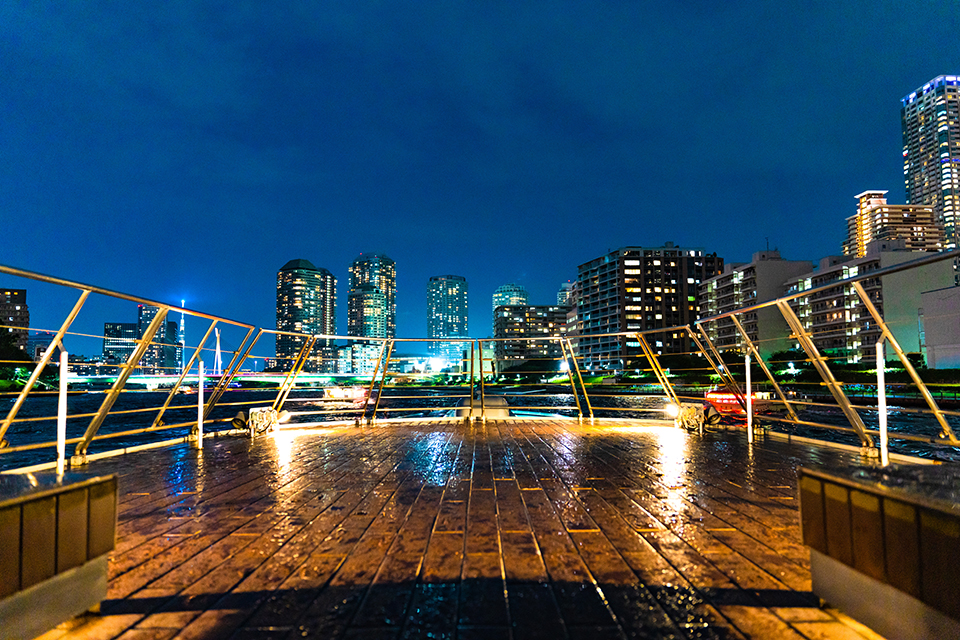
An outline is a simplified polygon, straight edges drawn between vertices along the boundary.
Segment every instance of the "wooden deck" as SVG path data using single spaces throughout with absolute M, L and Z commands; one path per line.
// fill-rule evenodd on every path
M 207 440 L 201 451 L 186 445 L 94 462 L 90 472 L 121 474 L 118 546 L 111 560 L 109 594 L 99 613 L 72 620 L 42 638 L 183 638 L 516 638 L 877 638 L 868 630 L 819 605 L 811 593 L 806 550 L 800 545 L 796 493 L 796 466 L 852 461 L 851 453 L 769 439 L 748 446 L 742 432 L 726 431 L 699 436 L 670 428 L 606 422 L 594 427 L 556 420 L 496 421 L 469 427 L 460 422 L 381 423 L 374 427 L 306 430 L 257 439 L 221 438 Z

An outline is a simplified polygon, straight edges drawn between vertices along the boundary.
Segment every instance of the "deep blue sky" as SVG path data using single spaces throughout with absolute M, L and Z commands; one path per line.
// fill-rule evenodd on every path
M 337 323 L 344 332 L 347 266 L 360 252 L 385 252 L 398 263 L 398 334 L 425 337 L 426 282 L 432 274 L 463 274 L 470 285 L 471 335 L 490 333 L 490 297 L 496 286 L 513 280 L 528 287 L 533 303 L 551 303 L 561 282 L 575 277 L 577 265 L 619 246 L 674 243 L 714 250 L 729 261 L 745 261 L 768 241 L 790 259 L 812 259 L 838 252 L 857 192 L 888 188 L 891 202 L 903 202 L 899 99 L 938 74 L 960 74 L 960 3 L 950 1 L 663 3 L 570 0 L 554 2 L 168 2 L 156 3 L 11 1 L 0 3 L 0 207 L 5 237 L 0 262 L 142 295 L 273 327 L 276 270 L 291 258 L 305 258 L 336 273 L 342 291 Z M 35 324 L 50 324 L 40 298 L 30 297 Z

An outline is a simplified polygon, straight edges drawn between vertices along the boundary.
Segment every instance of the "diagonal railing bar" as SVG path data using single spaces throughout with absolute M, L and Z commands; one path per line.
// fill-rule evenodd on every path
M 387 345 L 387 341 L 383 339 L 380 343 L 380 351 L 374 366 L 363 409 L 361 419 L 368 424 L 372 424 L 375 419 L 376 409 L 379 405 L 379 398 L 377 398 L 373 415 L 368 419 L 367 412 L 370 401 L 373 397 L 373 390 L 376 384 L 376 379 L 380 372 L 380 367 L 383 360 Z
M 794 420 L 799 420 L 790 402 L 786 397 L 781 388 L 774 378 L 768 367 L 757 349 L 737 317 L 733 314 L 730 318 L 741 335 L 750 352 L 771 383 L 781 401 L 785 406 L 790 417 Z
M 373 412 L 368 424 L 372 424 L 376 422 L 376 418 L 387 377 L 389 369 L 389 363 L 395 340 L 389 339 L 382 343 L 380 358 L 382 360 L 382 373 L 380 383 L 376 397 Z M 376 380 L 376 371 L 372 379 Z M 377 368 L 381 363 L 378 359 Z M 386 355 L 384 359 L 384 350 L 386 350 Z
M 727 381 L 727 377 L 724 373 L 718 366 L 697 335 L 690 326 L 683 327 L 689 335 L 691 340 L 716 374 L 724 384 L 735 396 L 740 397 L 743 395 L 740 391 L 736 381 L 731 378 L 732 383 Z M 698 325 L 701 331 L 704 329 Z
M 924 399 L 936 418 L 943 432 L 952 444 L 960 444 L 939 406 L 903 350 L 860 282 L 854 282 L 853 285 L 858 295 L 866 308 L 880 328 L 882 333 L 896 353 L 902 364 L 921 393 Z
M 201 351 L 206 342 L 209 338 L 217 324 L 216 320 L 212 321 L 202 339 L 194 351 L 188 362 L 184 367 L 162 406 L 153 421 L 150 428 L 155 428 L 162 425 L 162 418 L 171 403 L 173 398 L 181 387 L 183 381 L 198 358 Z
M 707 333 L 702 323 L 698 320 L 697 325 L 700 332 L 714 356 L 719 366 L 714 367 L 727 388 L 733 393 L 735 398 L 742 409 L 746 414 L 747 407 L 744 392 L 730 372 L 729 365 L 723 360 L 722 356 Z
M 823 380 L 825 385 L 858 435 L 864 447 L 873 447 L 873 439 L 867 431 L 862 419 L 849 401 L 841 386 L 826 363 L 826 359 L 821 356 L 810 335 L 805 330 L 786 300 L 779 300 L 777 305 L 797 339 Z
M 589 419 L 593 421 L 594 417 L 594 413 L 587 389 L 583 380 L 578 362 L 571 343 L 568 338 L 563 338 L 566 342 L 575 370 L 576 376 L 578 380 L 584 396 L 584 401 L 587 407 Z
M 309 354 L 316 340 L 315 336 L 303 335 L 305 339 L 303 345 L 291 364 L 291 368 L 287 375 L 282 382 L 274 401 L 272 409 L 278 412 L 282 410 L 283 405 L 295 384 L 296 380 L 309 357 Z
M 674 390 L 653 351 L 646 339 L 641 333 L 634 334 L 642 349 L 669 402 L 679 406 L 680 402 Z
M 123 369 L 107 394 L 97 413 L 91 421 L 81 441 L 77 444 L 74 455 L 78 464 L 82 464 L 90 443 L 102 424 L 136 366 L 148 350 L 159 328 L 165 320 L 170 307 L 162 305 L 140 339 L 136 348 L 128 359 Z M 71 459 L 71 466 L 75 461 Z
M 484 376 L 483 340 L 477 339 L 479 354 L 480 374 L 479 378 L 480 382 L 480 391 L 479 396 L 481 419 L 483 420 L 484 412 L 486 388 Z M 494 378 L 496 374 L 494 367 L 494 364 L 491 360 L 491 373 Z
M 5 441 L 4 437 L 28 395 L 39 378 L 44 368 L 49 364 L 56 346 L 62 347 L 62 341 L 64 336 L 82 308 L 90 293 L 90 290 L 83 290 L 81 294 L 54 337 L 51 341 L 37 365 L 10 409 L 6 417 L 0 425 L 0 448 Z
M 259 329 L 256 335 L 247 347 L 242 355 L 238 364 L 237 365 L 235 375 L 239 373 L 245 361 L 249 358 L 250 354 L 260 339 L 266 332 L 264 329 Z
M 475 342 L 470 340 L 470 376 L 469 387 L 470 391 L 469 406 L 470 407 L 465 422 L 468 423 L 473 419 L 475 405 L 474 398 L 475 397 L 474 390 L 474 386 L 475 374 L 474 370 L 475 354 Z M 481 366 L 482 364 L 482 357 L 481 359 Z
M 208 417 L 228 387 L 239 371 L 239 368 L 242 363 L 240 356 L 246 343 L 253 332 L 253 327 L 250 327 L 238 347 L 233 353 L 233 357 L 227 367 L 226 372 L 221 375 L 217 385 L 211 393 L 204 410 L 204 419 Z
M 579 398 L 579 394 L 574 381 L 573 371 L 570 365 L 567 353 L 564 345 L 563 338 L 559 337 L 557 339 L 561 350 L 563 361 L 567 363 L 567 371 L 573 395 L 576 403 L 578 414 L 578 418 L 582 423 L 583 417 L 583 412 L 581 403 Z

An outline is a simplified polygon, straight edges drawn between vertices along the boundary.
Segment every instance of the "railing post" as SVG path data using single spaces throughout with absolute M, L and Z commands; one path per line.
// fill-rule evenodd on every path
M 592 425 L 594 418 L 594 414 L 587 390 L 583 381 L 581 373 L 573 347 L 568 338 L 564 338 L 567 344 L 567 348 L 569 352 L 575 369 L 577 380 L 579 381 L 580 387 L 584 396 L 584 401 L 587 407 L 589 419 Z
M 207 406 L 205 409 L 205 416 L 209 416 L 213 408 L 220 400 L 234 378 L 237 375 L 244 360 L 252 348 L 253 342 L 241 358 L 241 352 L 252 334 L 254 327 L 250 327 L 237 349 L 233 352 L 233 356 L 225 373 L 221 369 L 217 384 L 214 388 L 207 402 Z
M 798 421 L 799 419 L 793 408 L 773 376 L 760 354 L 758 350 L 750 339 L 742 325 L 733 313 L 730 318 L 742 336 L 746 345 L 773 386 L 778 396 L 785 406 L 789 415 L 793 420 Z
M 183 381 L 194 362 L 198 357 L 205 343 L 211 334 L 217 321 L 212 322 L 203 338 L 196 348 L 193 354 L 182 370 L 177 381 L 172 388 L 166 399 L 164 404 L 158 412 L 151 425 L 152 428 L 162 425 L 162 418 L 169 406 L 174 396 L 182 385 Z M 186 344 L 183 348 L 186 349 Z
M 481 340 L 477 340 L 480 353 L 480 399 L 479 397 L 480 405 L 480 412 L 479 421 L 483 422 L 485 419 L 484 413 L 485 397 L 485 383 L 483 375 L 483 351 L 482 347 L 483 341 Z M 494 364 L 495 363 L 491 362 L 491 370 L 494 377 L 496 376 Z
M 748 443 L 753 443 L 754 439 L 753 420 L 752 386 L 751 369 L 751 357 L 748 351 L 745 355 L 745 382 L 746 392 L 745 396 L 746 404 L 746 415 L 747 435 Z
M 62 475 L 64 471 L 65 461 L 66 424 L 67 414 L 68 360 L 68 355 L 66 351 L 62 349 L 60 353 L 58 406 L 57 427 L 57 474 Z
M 367 407 L 371 398 L 373 397 L 373 390 L 376 383 L 376 378 L 379 372 L 380 365 L 385 353 L 386 345 L 386 341 L 382 341 L 380 351 L 372 374 L 370 383 L 361 421 L 365 421 L 369 425 L 375 420 L 377 408 L 379 404 L 379 397 L 377 400 L 373 415 L 370 419 L 366 418 Z
M 574 381 L 573 372 L 567 359 L 567 353 L 563 343 L 563 337 L 558 337 L 557 339 L 563 356 L 562 361 L 567 364 L 567 372 L 578 411 L 578 422 L 583 422 L 583 410 L 579 399 L 579 395 Z
M 932 395 L 909 360 L 875 306 L 859 281 L 852 284 L 867 310 L 881 329 L 881 335 L 885 336 L 914 383 L 917 386 L 928 406 L 934 414 L 945 436 L 954 445 L 960 445 L 960 443 Z
M 470 371 L 469 394 L 470 396 L 469 409 L 465 423 L 469 424 L 472 419 L 474 408 L 474 349 L 475 345 L 472 340 L 470 343 Z M 481 361 L 481 377 L 482 375 L 482 359 Z
M 881 465 L 885 467 L 889 464 L 888 447 L 888 435 L 887 412 L 885 385 L 885 348 L 884 344 L 885 336 L 881 335 L 876 345 L 877 387 L 878 413 L 880 436 L 880 455 Z
M 716 358 L 717 364 L 712 361 L 701 343 L 697 340 L 700 350 L 707 357 L 708 361 L 717 373 L 721 380 L 734 396 L 742 408 L 746 409 L 745 400 L 742 391 L 736 381 L 729 372 L 728 368 L 719 351 L 713 343 L 702 323 L 697 321 L 697 326 L 707 345 L 713 353 Z
M 304 344 L 291 366 L 291 369 L 281 384 L 273 404 L 271 408 L 279 413 L 290 391 L 295 385 L 296 380 L 309 357 L 309 355 L 316 341 L 316 337 L 311 335 L 305 335 L 305 339 Z
M 198 446 L 202 446 L 203 434 L 204 406 L 204 371 L 203 360 L 198 360 L 198 392 L 197 415 L 196 442 Z
M 811 337 L 803 328 L 802 324 L 785 299 L 779 299 L 776 304 L 803 349 L 808 356 L 847 419 L 859 437 L 863 448 L 870 448 L 874 446 L 873 439 L 867 431 L 862 419 L 850 403 L 840 385 L 827 365 L 825 360 L 820 354 Z
M 374 406 L 373 413 L 367 424 L 375 424 L 380 401 L 388 372 L 389 361 L 392 354 L 394 340 L 388 339 L 382 343 L 380 358 L 383 360 L 383 368 L 381 376 L 381 380 Z M 371 390 L 375 380 L 376 372 L 371 382 Z M 378 360 L 378 368 L 379 370 L 380 360 Z
M 165 320 L 170 307 L 166 306 L 161 308 L 148 326 L 137 346 L 128 359 L 123 369 L 107 394 L 97 413 L 92 419 L 81 441 L 77 445 L 70 464 L 85 464 L 86 453 L 90 443 L 95 436 L 133 371 L 148 349 L 159 328 Z
M 660 366 L 655 354 L 643 335 L 639 333 L 635 333 L 634 335 L 640 345 L 643 352 L 669 401 L 673 403 L 679 408 L 680 406 L 680 401 L 661 366 Z

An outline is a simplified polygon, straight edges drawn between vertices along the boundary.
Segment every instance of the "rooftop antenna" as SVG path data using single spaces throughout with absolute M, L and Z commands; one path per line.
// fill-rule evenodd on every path
M 766 251 L 769 251 L 769 237 L 765 237 L 766 243 Z

